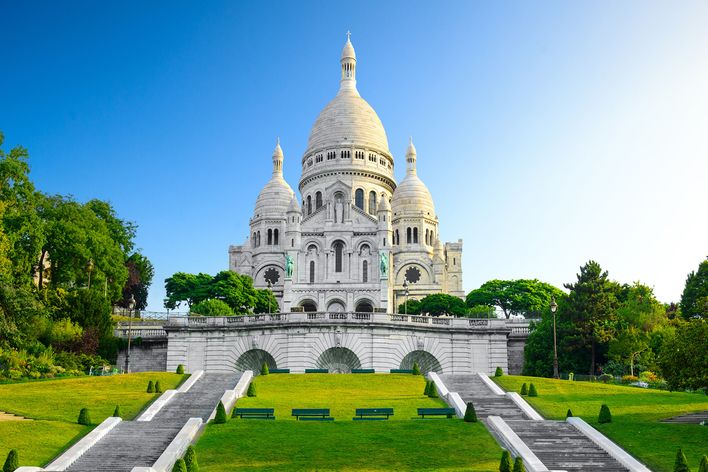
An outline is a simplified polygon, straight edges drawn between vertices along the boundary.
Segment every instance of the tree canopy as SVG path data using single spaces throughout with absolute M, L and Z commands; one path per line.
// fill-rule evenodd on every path
M 415 315 L 440 316 L 444 315 L 451 316 L 466 316 L 468 311 L 467 307 L 461 298 L 451 295 L 439 293 L 429 295 L 420 300 L 408 300 L 407 304 L 401 304 L 398 308 L 400 313 L 405 313 Z
M 682 294 L 680 305 L 682 316 L 687 319 L 694 318 L 701 318 L 708 319 L 708 257 L 699 264 L 698 270 L 690 273 L 687 277 L 684 290 Z
M 549 284 L 534 279 L 502 280 L 495 279 L 484 283 L 481 287 L 470 292 L 465 299 L 468 307 L 484 306 L 500 308 L 507 319 L 513 316 L 538 317 L 550 304 L 552 297 L 559 298 L 565 295 L 561 290 Z

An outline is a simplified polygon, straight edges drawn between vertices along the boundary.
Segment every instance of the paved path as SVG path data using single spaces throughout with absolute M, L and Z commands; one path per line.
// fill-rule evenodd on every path
M 694 413 L 682 415 L 665 419 L 660 422 L 667 423 L 690 424 L 698 424 L 704 421 L 708 421 L 708 411 L 703 411 Z
M 148 467 L 152 466 L 189 418 L 200 417 L 206 422 L 225 390 L 233 389 L 241 374 L 221 374 L 205 373 L 187 392 L 176 394 L 150 422 L 128 421 L 121 422 L 100 441 L 69 467 L 66 471 L 77 472 L 130 472 L 133 467 L 140 466 Z
M 465 402 L 472 401 L 479 418 L 484 421 L 489 416 L 500 416 L 541 461 L 551 470 L 559 470 L 593 472 L 627 472 L 628 470 L 570 424 L 562 421 L 530 421 L 509 397 L 497 395 L 476 375 L 441 375 L 441 380 L 451 392 L 458 392 Z

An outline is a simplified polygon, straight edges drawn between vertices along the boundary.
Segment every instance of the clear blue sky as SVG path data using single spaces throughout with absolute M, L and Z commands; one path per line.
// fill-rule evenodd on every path
M 6 149 L 19 143 L 30 149 L 33 181 L 45 192 L 71 194 L 82 201 L 95 197 L 111 201 L 121 216 L 139 224 L 138 245 L 157 267 L 149 307 L 161 310 L 164 278 L 177 271 L 214 273 L 227 268 L 227 245 L 244 241 L 257 192 L 270 176 L 272 151 L 278 135 L 285 152 L 284 176 L 295 189 L 311 123 L 338 89 L 340 52 L 349 29 L 358 55 L 358 88 L 383 120 L 401 179 L 408 136 L 412 135 L 418 151 L 418 170 L 434 196 L 443 240 L 464 239 L 464 284 L 467 291 L 492 278 L 538 278 L 559 286 L 574 279 L 580 265 L 594 258 L 620 282 L 639 280 L 651 286 L 662 301 L 678 300 L 686 277 L 708 253 L 708 2 L 599 1 L 589 2 L 236 2 L 16 2 L 1 0 L 0 5 L 0 127 L 6 134 Z

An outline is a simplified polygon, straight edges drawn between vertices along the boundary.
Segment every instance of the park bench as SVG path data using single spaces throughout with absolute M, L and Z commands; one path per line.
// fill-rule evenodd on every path
M 283 369 L 273 368 L 275 369 L 270 369 L 269 372 L 271 374 L 288 374 L 290 373 L 290 369 Z
M 305 373 L 329 373 L 328 369 L 305 369 Z
M 390 416 L 394 415 L 394 411 L 393 408 L 357 408 L 355 411 L 356 418 L 355 416 L 352 420 L 388 420 Z
M 237 408 L 233 410 L 232 418 L 238 417 L 242 419 L 267 419 L 274 420 L 274 408 Z
M 368 374 L 375 373 L 375 370 L 373 369 L 353 369 L 352 368 L 351 373 L 356 374 Z
M 418 408 L 417 411 L 418 415 L 425 419 L 425 416 L 445 416 L 448 418 L 452 418 L 456 413 L 454 408 Z
M 328 408 L 326 409 L 292 409 L 292 413 L 291 416 L 295 416 L 297 420 L 320 421 L 333 421 L 334 417 L 330 417 L 330 409 Z
M 412 374 L 414 370 L 410 369 L 390 369 L 390 373 L 394 374 Z

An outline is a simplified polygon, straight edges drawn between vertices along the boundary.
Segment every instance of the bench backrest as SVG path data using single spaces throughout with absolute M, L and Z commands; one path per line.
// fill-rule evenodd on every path
M 330 416 L 330 409 L 329 408 L 325 409 L 292 409 L 292 416 L 323 416 L 321 415 Z
M 418 408 L 418 414 L 455 414 L 455 409 L 453 408 Z
M 305 373 L 329 373 L 328 369 L 305 369 Z
M 234 412 L 234 414 L 270 414 L 274 413 L 274 408 L 236 408 Z
M 290 369 L 271 369 L 270 368 L 269 373 L 274 374 L 286 374 L 290 373 Z
M 409 369 L 390 369 L 390 373 L 413 374 L 413 370 Z
M 356 411 L 356 416 L 379 415 L 394 415 L 394 408 L 357 408 Z
M 375 370 L 373 369 L 352 369 L 351 372 L 355 374 L 374 373 L 375 373 Z

